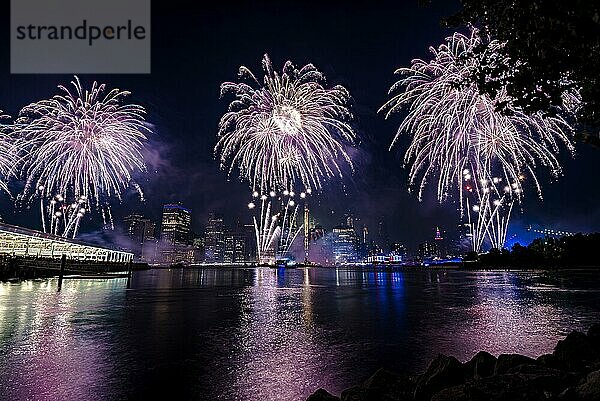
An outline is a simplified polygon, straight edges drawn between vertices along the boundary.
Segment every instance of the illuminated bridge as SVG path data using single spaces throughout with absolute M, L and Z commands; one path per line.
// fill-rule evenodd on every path
M 133 254 L 128 252 L 113 250 L 92 245 L 79 241 L 61 237 L 21 227 L 0 223 L 0 254 L 21 257 L 60 259 L 64 253 L 69 260 L 104 262 L 126 263 L 133 260 Z
M 527 227 L 527 231 L 536 233 L 544 235 L 544 236 L 557 238 L 565 236 L 572 236 L 576 233 L 559 230 L 556 230 L 543 227 L 535 228 L 530 225 Z

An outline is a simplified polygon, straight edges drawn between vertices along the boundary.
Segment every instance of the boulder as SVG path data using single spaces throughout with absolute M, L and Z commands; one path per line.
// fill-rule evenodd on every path
M 533 359 L 522 355 L 516 354 L 501 354 L 498 358 L 494 370 L 494 375 L 504 374 L 513 368 L 523 364 L 534 364 L 537 362 Z
M 360 386 L 356 386 L 343 390 L 341 394 L 341 401 L 376 401 L 375 395 L 370 392 L 369 390 L 364 388 Z
M 341 401 L 404 401 L 413 400 L 413 395 L 415 384 L 411 379 L 396 374 L 385 369 L 380 369 L 364 382 L 362 386 L 355 386 L 341 392 Z
M 415 385 L 413 381 L 406 377 L 398 375 L 386 369 L 380 369 L 363 383 L 363 388 L 369 390 L 369 396 L 378 396 L 382 400 L 407 400 L 412 398 L 414 391 Z
M 340 401 L 340 398 L 333 395 L 328 392 L 324 389 L 320 388 L 308 397 L 307 401 Z
M 536 359 L 537 363 L 542 366 L 554 368 L 558 368 L 560 366 L 553 354 L 544 354 L 540 356 Z
M 560 393 L 556 398 L 557 400 L 562 401 L 573 401 L 577 399 L 576 392 L 575 394 L 575 390 L 573 387 L 569 387 Z
M 440 354 L 432 361 L 424 374 L 419 379 L 416 384 L 414 394 L 414 398 L 418 400 L 429 400 L 432 395 L 446 388 L 456 386 L 464 383 L 464 370 L 462 365 L 456 358 L 443 355 Z
M 573 371 L 581 370 L 585 366 L 587 362 L 594 360 L 596 356 L 594 351 L 594 346 L 586 334 L 577 331 L 573 331 L 563 340 L 559 341 L 554 350 L 553 354 L 558 363 L 566 369 Z
M 559 370 L 540 365 L 522 364 L 508 370 L 507 374 L 513 374 L 526 381 L 528 385 L 544 392 L 555 394 L 561 393 L 565 388 L 578 382 L 578 378 L 569 375 Z
M 588 339 L 592 345 L 593 351 L 593 358 L 591 358 L 593 361 L 592 365 L 595 366 L 593 370 L 597 370 L 600 366 L 600 324 L 596 324 L 591 326 L 587 334 Z
M 465 378 L 468 379 L 476 379 L 493 376 L 497 359 L 497 358 L 489 353 L 484 351 L 480 351 L 469 361 L 464 364 Z
M 469 401 L 471 400 L 468 395 L 466 391 L 466 385 L 458 385 L 460 386 L 455 386 L 444 389 L 437 393 L 432 396 L 431 401 Z
M 593 324 L 588 330 L 587 335 L 590 340 L 594 342 L 600 342 L 600 324 Z
M 465 389 L 466 400 L 506 401 L 531 401 L 544 400 L 547 398 L 545 393 L 541 390 L 531 385 L 523 378 L 516 374 L 503 374 L 470 382 Z
M 598 370 L 588 374 L 584 383 L 581 384 L 575 388 L 575 392 L 579 400 L 586 401 L 596 401 L 600 400 L 600 370 Z

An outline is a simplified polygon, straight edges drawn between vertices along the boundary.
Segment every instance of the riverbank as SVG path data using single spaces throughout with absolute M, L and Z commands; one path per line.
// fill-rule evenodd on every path
M 556 400 L 573 401 L 585 401 L 600 400 L 600 324 L 596 324 L 585 333 L 573 331 L 564 339 L 558 342 L 552 354 L 541 355 L 536 359 L 517 354 L 503 354 L 496 357 L 484 351 L 480 351 L 469 362 L 462 363 L 452 356 L 440 355 L 434 359 L 423 374 L 404 376 L 382 369 L 379 370 L 363 383 L 342 391 L 340 398 L 320 389 L 308 397 L 307 401 L 449 401 L 477 401 L 481 400 L 514 401 Z

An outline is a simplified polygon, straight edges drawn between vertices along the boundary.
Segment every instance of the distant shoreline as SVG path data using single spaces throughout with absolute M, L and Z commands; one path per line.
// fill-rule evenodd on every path
M 329 269 L 377 270 L 379 271 L 392 270 L 407 270 L 436 271 L 440 270 L 457 271 L 585 271 L 596 270 L 600 271 L 600 266 L 556 267 L 533 266 L 529 267 L 523 267 L 509 266 L 505 267 L 495 266 L 479 266 L 449 265 L 424 266 L 420 265 L 397 265 L 372 264 L 368 265 L 309 266 L 280 268 L 284 270 L 297 270 L 318 268 Z M 262 266 L 253 265 L 249 264 L 245 265 L 221 264 L 193 264 L 191 265 L 150 265 L 148 269 L 188 269 L 211 268 L 217 269 L 224 268 L 254 269 Z M 281 269 L 274 267 L 263 267 L 275 270 Z

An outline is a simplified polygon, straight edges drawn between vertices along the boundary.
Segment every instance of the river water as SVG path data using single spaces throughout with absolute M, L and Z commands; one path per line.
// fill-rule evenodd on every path
M 29 281 L 17 284 L 0 283 L 0 400 L 147 400 L 166 393 L 172 400 L 303 400 L 319 386 L 335 393 L 362 381 L 380 367 L 407 373 L 422 371 L 437 353 L 446 353 L 465 361 L 480 349 L 494 354 L 515 352 L 533 356 L 551 352 L 556 342 L 574 329 L 585 330 L 600 319 L 600 272 L 571 271 L 554 274 L 530 272 L 431 270 L 375 270 L 319 268 L 278 270 L 266 268 L 205 268 L 195 269 L 152 270 L 134 273 L 131 290 L 126 290 L 125 279 L 99 280 L 66 280 L 61 293 L 56 292 L 57 280 Z

